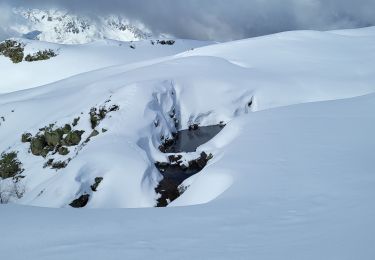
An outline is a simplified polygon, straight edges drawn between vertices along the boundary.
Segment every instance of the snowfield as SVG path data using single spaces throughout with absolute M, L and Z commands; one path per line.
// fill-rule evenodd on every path
M 363 29 L 327 32 L 297 31 L 219 44 L 182 41 L 170 46 L 154 46 L 145 41 L 134 49 L 121 42 L 101 42 L 84 45 L 60 46 L 59 55 L 46 61 L 14 64 L 0 56 L 2 79 L 0 102 L 0 151 L 15 151 L 24 169 L 22 181 L 26 188 L 25 196 L 11 204 L 0 206 L 2 220 L 0 228 L 6 236 L 0 238 L 1 255 L 8 259 L 146 259 L 341 259 L 375 259 L 375 209 L 373 201 L 375 194 L 374 150 L 375 142 L 375 27 Z M 185 192 L 165 208 L 154 208 L 159 195 L 154 191 L 162 177 L 154 162 L 167 160 L 167 155 L 158 149 L 162 142 L 161 137 L 171 137 L 173 132 L 197 124 L 201 126 L 215 125 L 221 122 L 227 123 L 221 132 L 194 152 L 182 155 L 193 160 L 203 151 L 214 155 L 204 169 L 183 182 Z M 54 129 L 72 123 L 74 130 L 85 131 L 79 144 L 70 147 L 67 155 L 48 153 L 46 158 L 29 153 L 30 143 L 21 143 L 21 135 L 27 132 L 34 136 L 51 123 Z M 93 136 L 90 109 L 105 107 L 108 111 L 95 128 L 99 133 Z M 68 205 L 83 194 L 89 195 L 88 203 L 83 209 L 73 209 Z M 67 166 L 57 170 L 45 165 L 50 160 L 67 162 Z M 97 177 L 103 178 L 96 191 L 89 188 Z M 44 49 L 42 42 L 27 41 L 28 45 Z M 18 76 L 28 71 L 35 76 L 25 75 L 24 82 Z M 79 117 L 75 127 L 72 122 Z
M 148 40 L 133 42 L 122 42 L 110 40 L 102 40 L 91 43 L 78 45 L 71 45 L 57 44 L 32 40 L 14 38 L 25 45 L 24 55 L 36 53 L 37 51 L 50 49 L 56 52 L 57 56 L 45 61 L 33 62 L 23 62 L 15 64 L 9 59 L 0 55 L 0 69 L 2 73 L 3 82 L 0 88 L 0 93 L 6 93 L 35 87 L 61 80 L 74 75 L 111 66 L 129 64 L 156 59 L 186 51 L 194 48 L 212 44 L 212 42 L 206 42 L 190 40 L 176 40 L 173 46 L 157 44 L 157 40 Z

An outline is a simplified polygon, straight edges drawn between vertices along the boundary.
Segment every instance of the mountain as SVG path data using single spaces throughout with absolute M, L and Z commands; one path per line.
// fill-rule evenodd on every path
M 131 259 L 192 259 L 372 259 L 375 254 L 373 243 L 375 210 L 373 206 L 375 180 L 373 155 L 375 124 L 375 54 L 374 50 L 375 32 L 373 28 L 329 32 L 295 31 L 218 44 L 177 40 L 141 41 L 135 44 L 110 41 L 80 45 L 58 46 L 43 42 L 18 39 L 25 45 L 23 51 L 35 57 L 36 50 L 56 49 L 57 56 L 30 62 L 23 60 L 13 64 L 8 57 L 0 56 L 0 65 L 21 73 L 24 67 L 35 68 L 35 78 L 26 77 L 37 86 L 45 74 L 66 70 L 80 62 L 88 69 L 82 73 L 77 71 L 56 77 L 56 82 L 32 88 L 14 83 L 10 84 L 6 93 L 0 94 L 0 187 L 0 197 L 14 203 L 0 207 L 3 219 L 0 226 L 6 237 L 0 246 L 3 257 L 14 259 L 104 259 L 120 259 L 126 256 Z M 103 64 L 91 70 L 89 62 Z M 2 81 L 6 83 L 11 76 L 3 74 Z M 117 54 L 119 58 L 113 64 L 109 63 Z
M 9 26 L 12 31 L 29 39 L 36 39 L 55 43 L 74 44 L 79 44 L 86 43 L 101 39 L 110 39 L 122 41 L 133 41 L 142 40 L 152 37 L 146 28 L 141 25 L 137 26 L 131 24 L 129 20 L 123 17 L 114 15 L 92 18 L 88 16 L 76 15 L 63 10 L 55 9 L 42 10 L 36 9 L 14 8 L 13 15 L 12 24 L 2 26 Z

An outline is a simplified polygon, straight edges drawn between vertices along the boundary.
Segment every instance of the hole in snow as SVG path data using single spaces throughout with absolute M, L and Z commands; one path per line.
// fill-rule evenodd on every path
M 160 196 L 157 201 L 157 207 L 164 207 L 181 195 L 184 191 L 180 185 L 188 178 L 194 175 L 202 170 L 213 156 L 204 152 L 200 153 L 198 158 L 191 160 L 187 160 L 183 157 L 187 154 L 177 154 L 183 152 L 187 153 L 196 151 L 199 146 L 207 142 L 217 135 L 225 126 L 222 122 L 220 124 L 216 125 L 200 127 L 197 125 L 190 126 L 188 130 L 180 130 L 174 135 L 174 139 L 163 144 L 161 151 L 171 153 L 168 157 L 168 162 L 156 162 L 155 165 L 163 176 L 163 178 L 159 183 L 155 190 Z
M 207 142 L 217 135 L 221 131 L 225 125 L 223 124 L 217 124 L 219 125 L 204 126 L 200 127 L 197 125 L 190 125 L 189 129 L 183 130 L 178 131 L 174 136 L 173 141 L 169 140 L 163 144 L 160 150 L 163 152 L 168 153 L 194 152 L 195 152 L 198 147 L 203 144 Z

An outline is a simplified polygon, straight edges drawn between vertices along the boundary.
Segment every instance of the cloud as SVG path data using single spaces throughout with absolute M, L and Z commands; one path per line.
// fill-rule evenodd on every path
M 13 6 L 25 6 L 33 8 L 44 8 L 55 7 L 64 8 L 76 13 L 83 13 L 94 17 L 101 14 L 115 13 L 127 16 L 132 21 L 141 22 L 155 34 L 167 33 L 180 38 L 185 38 L 219 40 L 230 40 L 250 37 L 289 30 L 304 29 L 314 29 L 323 30 L 361 27 L 375 25 L 375 0 L 243 0 L 119 0 L 48 0 L 35 0 L 31 1 L 23 0 L 1 0 Z
M 7 38 L 20 36 L 19 33 L 15 32 L 9 25 L 14 24 L 12 23 L 17 22 L 13 19 L 15 18 L 12 11 L 11 6 L 5 3 L 0 0 L 0 41 L 2 41 Z

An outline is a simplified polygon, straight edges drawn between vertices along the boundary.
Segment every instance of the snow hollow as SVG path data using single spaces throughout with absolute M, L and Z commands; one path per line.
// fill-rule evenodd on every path
M 5 204 L 0 206 L 2 236 L 0 246 L 2 257 L 9 259 L 124 259 L 143 259 L 151 257 L 163 259 L 374 259 L 375 209 L 373 205 L 375 178 L 374 150 L 375 144 L 375 27 L 361 29 L 325 32 L 311 31 L 296 31 L 231 42 L 219 43 L 174 39 L 146 39 L 135 42 L 103 40 L 77 45 L 57 44 L 14 37 L 0 48 L 0 197 Z

